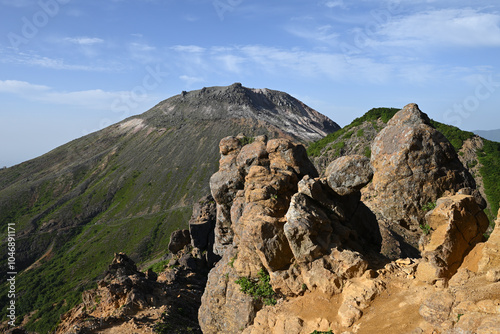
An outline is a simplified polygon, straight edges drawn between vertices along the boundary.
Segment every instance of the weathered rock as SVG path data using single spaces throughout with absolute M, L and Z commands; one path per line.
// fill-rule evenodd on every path
M 371 145 L 371 163 L 374 173 L 372 182 L 363 189 L 363 201 L 380 219 L 384 219 L 387 223 L 385 227 L 401 236 L 406 243 L 417 249 L 421 232 L 418 227 L 423 223 L 426 211 L 422 209 L 427 203 L 435 201 L 447 191 L 456 191 L 466 187 L 475 188 L 475 183 L 472 177 L 460 162 L 452 146 L 445 137 L 431 126 L 430 121 L 426 114 L 422 113 L 416 104 L 409 104 L 402 109 L 389 121 L 387 126 L 377 136 Z
M 191 244 L 191 237 L 189 231 L 190 230 L 185 229 L 181 230 L 177 230 L 171 233 L 170 240 L 168 247 L 169 251 L 172 253 L 176 253 L 182 249 L 186 246 Z
M 481 252 L 481 258 L 478 264 L 478 271 L 483 273 L 490 271 L 500 271 L 500 209 L 495 223 L 495 227 L 488 240 L 484 245 Z M 491 272 L 490 276 L 498 276 Z
M 155 325 L 165 321 L 173 332 L 183 332 L 189 328 L 194 333 L 201 333 L 196 320 L 196 315 L 205 281 L 200 273 L 190 272 L 181 272 L 173 273 L 172 284 L 165 283 L 163 272 L 159 280 L 157 274 L 149 270 L 147 274 L 137 271 L 136 265 L 129 257 L 122 253 L 117 253 L 104 276 L 103 280 L 99 281 L 96 289 L 84 291 L 82 295 L 83 302 L 61 317 L 61 322 L 55 332 L 59 334 L 71 334 L 95 332 L 105 332 L 110 329 L 114 332 L 152 333 Z M 178 309 L 184 309 L 183 313 L 179 315 Z
M 293 255 L 284 233 L 285 215 L 293 194 L 297 192 L 297 182 L 306 174 L 318 175 L 315 169 L 307 158 L 304 147 L 283 139 L 277 139 L 267 142 L 264 136 L 251 143 L 240 148 L 233 139 L 227 137 L 222 144 L 220 169 L 211 179 L 212 194 L 217 204 L 217 219 L 215 231 L 215 250 L 225 256 L 211 272 L 203 300 L 203 306 L 200 315 L 200 323 L 204 331 L 208 333 L 222 332 L 227 333 L 235 332 L 251 323 L 256 313 L 262 306 L 240 292 L 233 282 L 238 277 L 257 277 L 257 273 L 263 268 L 270 272 L 287 269 L 292 261 Z M 239 313 L 233 324 L 226 324 L 223 315 L 233 314 L 236 308 Z M 228 283 L 216 277 L 213 273 L 233 275 L 232 281 Z M 229 251 L 232 255 L 227 259 Z
M 346 195 L 356 191 L 358 191 L 370 182 L 373 176 L 373 172 L 370 163 L 370 159 L 364 156 L 358 155 L 354 155 L 350 156 L 343 156 L 333 161 L 326 169 L 325 175 L 330 186 L 334 191 L 341 195 Z
M 216 205 L 215 201 L 211 195 L 207 195 L 200 199 L 193 207 L 193 212 L 189 224 L 189 228 L 191 239 L 191 243 L 193 247 L 198 248 L 203 251 L 213 247 L 214 237 L 214 231 L 216 219 Z
M 448 320 L 454 300 L 453 296 L 447 292 L 436 292 L 422 304 L 419 310 L 419 314 L 428 322 L 434 325 L 439 325 L 444 322 Z
M 240 286 L 234 282 L 239 278 L 235 270 L 230 264 L 234 259 L 236 255 L 235 249 L 228 248 L 222 259 L 217 264 L 215 268 L 211 270 L 208 277 L 207 288 L 202 297 L 202 303 L 198 315 L 199 322 L 204 334 L 233 333 L 240 333 L 242 329 L 246 327 L 252 323 L 257 311 L 261 306 L 256 300 L 240 291 Z
M 428 243 L 423 245 L 422 254 L 425 260 L 420 263 L 417 272 L 417 277 L 422 280 L 431 283 L 441 278 L 448 279 L 455 274 L 466 256 L 478 242 L 482 241 L 483 235 L 489 224 L 488 218 L 476 203 L 474 197 L 466 195 L 456 195 L 449 197 L 443 197 L 437 201 L 436 208 L 427 214 L 426 218 L 428 226 L 432 229 Z
M 329 248 L 333 229 L 331 222 L 326 213 L 317 206 L 313 204 L 313 201 L 307 196 L 301 193 L 297 193 L 292 199 L 289 210 L 286 215 L 287 222 L 284 227 L 284 231 L 290 245 L 295 258 L 299 261 L 311 261 L 324 255 Z

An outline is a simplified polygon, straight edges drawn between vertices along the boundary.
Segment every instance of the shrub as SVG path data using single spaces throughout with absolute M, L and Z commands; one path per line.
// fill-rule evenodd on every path
M 270 277 L 268 273 L 263 269 L 261 269 L 258 274 L 258 280 L 253 280 L 246 277 L 242 277 L 235 281 L 240 287 L 240 291 L 246 294 L 251 296 L 255 299 L 263 301 L 265 305 L 276 305 L 276 294 L 272 288 L 270 284 Z

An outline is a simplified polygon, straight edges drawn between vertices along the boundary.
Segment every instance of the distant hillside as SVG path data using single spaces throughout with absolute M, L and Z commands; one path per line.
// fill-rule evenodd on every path
M 61 314 L 71 308 L 80 300 L 82 291 L 92 285 L 110 262 L 115 252 L 125 252 L 139 263 L 161 258 L 166 252 L 170 234 L 173 230 L 186 227 L 195 201 L 209 193 L 209 178 L 218 168 L 219 153 L 218 145 L 222 137 L 243 133 L 249 137 L 264 134 L 270 137 L 284 136 L 302 142 L 316 140 L 338 129 L 337 124 L 285 93 L 266 89 L 251 89 L 236 84 L 226 87 L 213 87 L 191 92 L 185 92 L 162 102 L 147 112 L 66 144 L 40 157 L 0 171 L 0 230 L 2 241 L 6 240 L 8 223 L 14 223 L 16 230 L 16 260 L 18 299 L 16 307 L 19 322 L 23 315 L 34 312 L 27 325 L 28 330 L 45 333 L 55 325 Z M 0 297 L 2 306 L 7 304 L 5 283 L 1 288 Z M 3 251 L 0 266 L 6 267 L 7 256 Z M 5 282 L 5 271 L 1 271 L 0 278 Z
M 478 130 L 472 131 L 476 134 L 486 139 L 493 141 L 500 142 L 500 129 L 495 129 L 497 130 Z
M 486 210 L 491 222 L 493 222 L 499 208 L 500 196 L 500 143 L 477 137 L 474 133 L 461 130 L 459 128 L 434 121 L 431 121 L 433 126 L 438 130 L 451 142 L 463 164 L 467 167 L 475 179 L 479 189 L 489 204 Z M 307 151 L 320 173 L 324 172 L 329 163 L 341 156 L 355 154 L 359 154 L 371 157 L 370 145 L 375 137 L 386 125 L 399 109 L 395 108 L 373 108 L 343 128 L 309 145 Z

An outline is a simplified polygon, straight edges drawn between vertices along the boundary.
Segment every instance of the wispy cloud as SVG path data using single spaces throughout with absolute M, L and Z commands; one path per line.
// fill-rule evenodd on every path
M 63 39 L 66 41 L 74 44 L 83 45 L 87 45 L 85 46 L 91 45 L 104 43 L 104 40 L 99 38 L 85 37 L 68 37 Z
M 129 52 L 132 59 L 141 63 L 145 64 L 159 61 L 159 57 L 157 53 L 157 48 L 146 43 L 140 42 L 133 42 L 128 45 Z
M 0 80 L 0 92 L 17 94 L 20 95 L 28 95 L 33 93 L 37 93 L 49 91 L 50 87 L 43 85 L 30 84 L 30 83 L 24 81 L 12 80 L 3 80 L 5 81 Z
M 188 86 L 205 81 L 202 77 L 195 77 L 186 75 L 182 75 L 178 78 L 185 82 Z
M 202 47 L 194 45 L 175 45 L 177 46 L 172 46 L 171 49 L 178 52 L 193 53 L 202 53 L 207 50 L 206 49 Z
M 354 59 L 352 63 L 346 63 L 344 55 L 338 53 L 318 52 L 307 51 L 299 49 L 283 49 L 259 45 L 243 45 L 245 46 L 222 47 L 215 47 L 208 49 L 192 46 L 186 48 L 199 50 L 196 54 L 198 63 L 194 63 L 190 57 L 185 57 L 182 46 L 178 46 L 173 50 L 181 50 L 172 55 L 172 59 L 176 59 L 176 66 L 190 73 L 190 76 L 201 77 L 206 77 L 213 73 L 236 73 L 250 76 L 263 73 L 289 77 L 291 72 L 296 77 L 325 79 L 338 81 L 347 80 L 351 81 L 355 80 L 376 82 L 385 81 L 392 75 L 393 69 L 390 65 L 362 58 Z
M 23 65 L 38 67 L 57 70 L 86 71 L 102 72 L 119 71 L 123 68 L 115 63 L 112 65 L 108 64 L 104 65 L 98 65 L 94 63 L 88 64 L 81 64 L 69 63 L 65 60 L 61 58 L 53 58 L 39 55 L 33 52 L 14 52 L 3 49 L 0 53 L 3 57 L 0 57 L 0 63 Z M 83 47 L 89 47 L 84 45 Z
M 331 0 L 329 1 L 323 1 L 323 5 L 329 8 L 333 8 L 338 7 L 345 8 L 345 5 L 343 0 Z
M 0 0 L 0 4 L 3 5 L 15 7 L 25 7 L 34 5 L 37 2 L 34 0 Z
M 86 108 L 91 109 L 109 111 L 114 101 L 130 98 L 133 93 L 129 91 L 106 91 L 99 89 L 76 91 L 60 91 L 48 86 L 29 83 L 29 82 L 14 80 L 0 80 L 0 93 L 12 94 L 18 96 L 27 100 L 36 101 L 52 104 Z M 140 102 L 152 102 L 156 100 L 156 97 L 145 96 Z
M 396 17 L 386 24 L 380 27 L 376 38 L 370 41 L 371 45 L 379 45 L 409 47 L 435 46 L 482 47 L 496 47 L 500 46 L 500 14 L 484 13 L 478 10 L 472 9 L 443 9 L 441 10 L 427 11 L 413 14 L 408 16 Z
M 338 42 L 339 33 L 335 31 L 333 27 L 328 24 L 317 26 L 314 20 L 305 20 L 310 22 L 304 22 L 307 24 L 297 24 L 294 21 L 293 24 L 289 25 L 285 28 L 288 32 L 297 37 L 303 38 L 309 40 L 313 40 L 330 44 L 337 44 Z

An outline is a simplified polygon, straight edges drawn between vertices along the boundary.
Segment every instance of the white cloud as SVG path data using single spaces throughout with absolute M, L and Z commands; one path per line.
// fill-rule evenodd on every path
M 376 38 L 369 41 L 372 46 L 378 45 L 407 47 L 438 46 L 483 47 L 496 47 L 500 46 L 500 15 L 489 13 L 483 13 L 478 10 L 470 9 L 443 9 L 416 13 L 408 16 L 392 18 L 387 24 L 381 25 Z
M 68 38 L 63 39 L 68 42 L 80 45 L 89 45 L 100 44 L 104 42 L 104 40 L 99 38 L 83 37 L 76 37 L 72 38 L 68 37 Z
M 191 76 L 196 77 L 207 77 L 215 73 L 254 75 L 263 73 L 289 77 L 291 72 L 295 78 L 325 78 L 329 80 L 340 81 L 345 80 L 350 81 L 377 82 L 388 81 L 394 70 L 391 65 L 376 62 L 366 58 L 353 59 L 351 63 L 347 63 L 343 55 L 338 53 L 318 52 L 305 51 L 300 49 L 286 49 L 257 45 L 244 45 L 244 46 L 222 47 L 215 47 L 207 50 L 203 53 L 196 53 L 196 63 L 189 57 L 185 57 L 182 51 L 173 56 L 176 61 L 176 67 L 181 68 Z M 200 50 L 204 48 L 189 46 L 189 48 Z M 175 50 L 184 50 L 183 46 L 178 46 Z
M 177 46 L 172 46 L 171 49 L 178 52 L 193 53 L 203 53 L 206 49 L 202 47 L 194 45 L 175 45 Z
M 196 77 L 184 75 L 181 75 L 179 78 L 183 81 L 189 86 L 193 85 L 193 84 L 205 81 L 204 79 L 200 77 Z
M 345 7 L 343 0 L 334 0 L 332 1 L 326 1 L 325 0 L 324 5 L 329 8 L 342 7 L 342 8 Z
M 35 1 L 33 0 L 1 0 L 0 3 L 0 4 L 8 6 L 17 7 L 24 7 L 31 6 L 35 4 Z
M 27 82 L 23 81 L 13 80 L 6 80 L 4 81 L 0 80 L 0 92 L 18 94 L 22 95 L 23 94 L 29 94 L 43 92 L 50 90 L 50 87 L 42 85 L 31 84 Z
M 303 24 L 297 24 L 293 23 L 295 24 L 290 25 L 285 28 L 288 32 L 295 36 L 306 39 L 310 40 L 314 40 L 331 44 L 337 44 L 339 35 L 333 28 L 331 25 L 325 25 L 313 27 L 308 27 Z
M 156 51 L 157 51 L 156 47 L 150 45 L 145 43 L 141 43 L 133 42 L 128 45 L 129 52 L 132 59 L 141 63 L 148 64 L 146 63 L 158 62 L 159 58 Z
M 94 64 L 87 65 L 77 64 L 70 64 L 62 59 L 50 58 L 33 53 L 23 52 L 4 52 L 0 58 L 0 63 L 15 64 L 33 66 L 51 69 L 60 70 L 92 71 L 103 72 L 122 69 L 115 64 L 113 65 L 101 66 Z M 0 55 L 4 50 L 0 50 Z
M 63 91 L 59 91 L 48 86 L 29 83 L 29 82 L 13 80 L 0 80 L 0 93 L 4 93 L 16 95 L 27 100 L 36 101 L 52 104 L 61 105 L 65 105 L 75 107 L 82 107 L 97 110 L 110 110 L 116 101 L 127 101 L 131 100 L 135 102 L 151 102 L 157 97 L 145 96 L 141 96 L 139 100 L 132 91 L 106 91 L 99 89 L 69 92 Z

